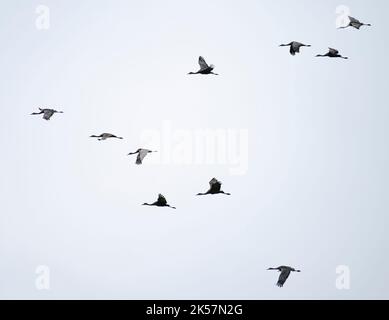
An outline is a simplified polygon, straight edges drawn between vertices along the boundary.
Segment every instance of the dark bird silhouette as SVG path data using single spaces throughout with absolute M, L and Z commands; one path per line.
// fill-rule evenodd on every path
M 352 27 L 359 30 L 362 26 L 371 26 L 371 24 L 366 24 L 361 22 L 357 19 L 350 16 L 349 15 L 349 20 L 350 20 L 348 25 L 337 28 L 340 29 L 345 29 L 351 27 Z
M 98 138 L 99 141 L 106 140 L 110 138 L 123 139 L 123 137 L 119 137 L 115 135 L 108 133 L 103 133 L 97 136 L 98 135 L 92 135 L 89 137 L 94 138 Z
M 341 55 L 340 55 L 338 50 L 331 48 L 329 48 L 329 52 L 327 54 L 323 55 L 316 55 L 316 57 L 324 57 L 337 58 L 348 59 L 348 57 L 344 57 Z
M 306 45 L 299 42 L 294 41 L 288 44 L 281 44 L 280 47 L 290 46 L 290 54 L 294 56 L 297 54 L 295 53 L 300 53 L 300 48 L 303 47 L 311 47 L 311 45 Z
M 63 111 L 59 111 L 52 109 L 43 109 L 39 108 L 40 111 L 39 112 L 35 112 L 30 115 L 38 115 L 43 114 L 43 119 L 47 120 L 47 121 L 56 113 L 63 113 Z
M 214 65 L 208 65 L 205 60 L 201 55 L 198 62 L 200 66 L 200 70 L 196 72 L 192 72 L 188 73 L 189 75 L 198 74 L 208 74 L 219 75 L 213 72 L 213 71 L 215 67 Z
M 150 153 L 156 152 L 158 151 L 153 151 L 146 149 L 139 149 L 135 152 L 127 154 L 130 155 L 138 154 L 136 161 L 136 163 L 137 165 L 141 165 L 143 160 L 149 152 Z
M 210 186 L 210 189 L 205 193 L 198 193 L 197 195 L 199 196 L 219 194 L 232 195 L 229 193 L 227 193 L 221 190 L 222 183 L 215 178 L 214 178 L 209 182 Z
M 158 200 L 155 202 L 150 204 L 146 203 L 142 204 L 145 206 L 151 206 L 164 207 L 168 207 L 174 209 L 176 209 L 176 207 L 170 206 L 167 202 L 165 197 L 161 194 L 158 195 Z
M 300 272 L 302 271 L 286 266 L 281 266 L 277 268 L 268 268 L 268 270 L 276 270 L 280 272 L 281 272 L 276 286 L 283 287 L 291 272 Z

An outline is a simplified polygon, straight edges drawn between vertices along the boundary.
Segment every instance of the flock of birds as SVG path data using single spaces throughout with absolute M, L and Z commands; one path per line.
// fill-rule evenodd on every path
M 274 268 L 270 268 L 267 270 L 272 270 L 279 271 L 280 273 L 277 284 L 278 287 L 283 287 L 286 281 L 292 272 L 301 272 L 301 271 L 288 266 L 282 266 Z M 222 183 L 214 177 L 209 183 L 209 190 L 204 193 L 198 193 L 197 196 L 214 195 L 220 194 L 227 195 L 232 195 L 221 190 Z M 201 68 L 196 72 L 188 72 L 189 75 L 201 74 L 204 75 L 219 75 L 213 72 L 215 66 L 207 64 L 204 58 L 200 55 L 198 62 Z M 281 44 L 280 47 L 284 47 L 286 46 L 290 47 L 290 54 L 294 56 L 299 53 L 302 47 L 311 47 L 311 45 L 307 45 L 296 41 L 293 41 L 287 44 Z M 167 207 L 172 209 L 176 209 L 176 207 L 169 205 L 165 197 L 159 193 L 157 201 L 150 203 L 144 203 L 143 206 Z M 134 152 L 127 154 L 129 155 L 133 155 L 137 154 L 136 163 L 137 165 L 141 165 L 145 157 L 150 153 L 157 152 L 141 148 Z M 50 120 L 53 115 L 57 113 L 60 114 L 64 112 L 51 109 L 46 109 L 39 108 L 39 112 L 32 113 L 31 115 L 39 115 L 43 114 L 43 119 Z M 343 29 L 351 27 L 359 30 L 362 26 L 371 26 L 371 24 L 366 24 L 361 22 L 353 17 L 349 17 L 349 23 L 346 25 L 339 28 L 339 29 Z M 338 50 L 330 47 L 328 53 L 320 55 L 319 53 L 316 57 L 323 57 L 347 59 L 349 58 L 340 55 Z M 123 138 L 110 133 L 103 133 L 99 135 L 91 135 L 90 138 L 97 138 L 100 142 L 109 139 L 123 139 Z
M 294 41 L 287 44 L 281 44 L 280 47 L 290 46 L 290 54 L 294 56 L 296 53 L 300 53 L 300 49 L 303 47 L 311 47 L 311 45 L 307 45 L 296 41 Z M 361 22 L 357 19 L 350 16 L 349 17 L 349 23 L 345 26 L 339 27 L 339 29 L 345 29 L 351 27 L 359 30 L 362 26 L 371 26 L 371 24 L 366 24 Z M 318 57 L 324 57 L 335 58 L 348 59 L 348 57 L 343 57 L 345 56 L 340 55 L 339 50 L 333 48 L 329 48 L 329 51 L 325 54 L 319 54 L 315 56 Z

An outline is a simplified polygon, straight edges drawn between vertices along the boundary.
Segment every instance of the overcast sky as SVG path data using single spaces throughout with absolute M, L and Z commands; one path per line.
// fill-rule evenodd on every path
M 0 2 L 0 40 L 1 168 L 0 193 L 0 298 L 43 299 L 288 299 L 388 299 L 389 237 L 387 231 L 389 202 L 387 73 L 388 28 L 385 15 L 389 8 L 388 1 L 313 1 L 309 0 L 178 1 L 17 0 Z M 201 130 L 215 130 L 227 136 L 227 147 L 217 144 L 216 149 L 227 158 L 213 163 L 200 160 L 210 152 L 201 145 L 190 144 Z M 352 15 L 374 26 L 358 30 L 336 30 L 338 5 L 348 5 Z M 292 274 L 283 289 L 276 287 L 278 274 L 266 268 L 289 264 L 303 271 L 299 274 Z M 233 195 L 198 198 L 194 194 L 206 191 L 212 177 L 222 180 L 224 190 Z M 187 76 L 188 72 L 197 70 L 199 54 L 216 67 L 217 76 Z M 350 267 L 350 290 L 338 290 L 335 285 L 338 265 Z M 48 266 L 50 270 L 50 290 L 36 290 L 37 266 Z M 156 149 L 160 154 L 149 155 L 142 166 L 135 166 L 135 158 L 126 155 L 140 147 Z M 294 57 L 278 45 L 293 40 L 313 45 Z M 38 4 L 49 7 L 50 25 L 48 30 L 36 28 Z M 39 107 L 48 107 L 63 111 L 48 121 L 29 115 Z M 161 192 L 177 210 L 140 206 L 145 202 L 154 202 Z M 325 54 L 328 46 L 338 48 L 349 60 L 315 58 L 315 54 Z M 124 140 L 97 141 L 88 137 L 104 131 L 123 136 Z

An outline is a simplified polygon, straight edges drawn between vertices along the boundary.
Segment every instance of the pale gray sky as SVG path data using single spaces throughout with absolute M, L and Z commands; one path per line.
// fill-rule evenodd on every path
M 389 201 L 387 182 L 389 177 L 387 78 L 388 27 L 385 15 L 389 8 L 388 1 L 310 1 L 306 0 L 180 1 L 19 0 L 0 3 L 0 72 L 2 117 L 0 121 L 2 156 L 0 191 L 0 298 L 58 299 L 62 298 L 151 299 L 320 299 L 389 299 L 388 281 L 385 272 L 389 267 L 387 234 Z M 191 133 L 199 129 L 248 130 L 248 171 L 241 175 L 232 174 L 228 165 L 151 164 L 151 155 L 140 168 L 126 154 L 140 147 L 158 148 L 139 144 L 145 130 L 160 130 L 168 122 L 173 129 Z M 374 25 L 360 30 L 336 30 L 336 7 L 347 4 L 353 16 Z M 195 198 L 196 193 L 206 191 L 208 182 L 213 176 L 222 180 L 231 197 Z M 265 269 L 279 265 L 292 265 L 304 272 L 292 275 L 282 290 L 275 286 L 278 275 Z M 186 76 L 187 72 L 196 70 L 199 54 L 215 65 L 220 76 Z M 50 267 L 50 291 L 40 291 L 35 288 L 36 268 L 41 265 Z M 336 268 L 340 265 L 350 266 L 350 290 L 341 291 L 336 288 Z M 50 10 L 50 30 L 38 30 L 35 25 L 37 5 L 46 5 Z M 56 108 L 65 111 L 48 122 L 28 115 L 40 106 Z M 293 40 L 312 44 L 295 57 L 277 45 Z M 160 191 L 177 210 L 143 207 L 141 203 L 154 201 Z M 338 48 L 350 61 L 313 58 L 317 54 L 326 52 L 328 46 Z M 125 137 L 122 141 L 96 142 L 88 136 L 109 131 Z M 158 147 L 167 148 L 169 141 Z

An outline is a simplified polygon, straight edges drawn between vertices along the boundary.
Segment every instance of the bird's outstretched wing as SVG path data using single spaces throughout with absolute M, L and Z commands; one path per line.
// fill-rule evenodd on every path
M 332 54 L 336 54 L 334 55 L 339 54 L 339 51 L 338 50 L 333 48 L 329 48 L 329 52 Z
M 136 160 L 136 164 L 141 165 L 143 160 L 146 156 L 148 153 L 148 151 L 144 149 L 140 149 L 142 150 L 139 150 L 138 155 Z
M 42 110 L 44 111 L 43 118 L 43 119 L 47 120 L 51 120 L 49 119 L 53 116 L 54 112 L 53 110 L 45 109 L 46 110 Z
M 210 190 L 213 192 L 219 192 L 221 189 L 222 183 L 215 178 L 214 178 L 209 182 L 210 186 Z
M 141 156 L 139 152 L 136 160 L 136 164 L 139 165 L 143 164 L 142 163 L 143 158 Z
M 291 272 L 291 271 L 292 270 L 284 268 L 286 269 L 282 269 L 282 270 L 277 283 L 277 286 L 282 287 L 283 287 L 284 284 L 288 278 Z
M 361 22 L 357 19 L 350 16 L 349 17 L 350 23 L 355 23 L 360 24 Z
M 165 197 L 161 194 L 160 195 L 159 193 L 157 202 L 161 205 L 167 205 L 167 201 Z
M 200 70 L 203 70 L 209 68 L 209 67 L 205 60 L 201 55 L 199 58 L 199 60 Z

